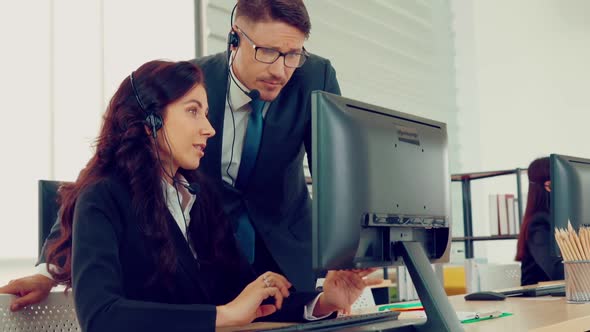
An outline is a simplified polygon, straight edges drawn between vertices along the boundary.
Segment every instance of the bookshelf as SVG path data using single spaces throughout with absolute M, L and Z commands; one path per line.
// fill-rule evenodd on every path
M 473 236 L 473 228 L 472 224 L 473 220 L 472 213 L 471 190 L 471 182 L 477 180 L 501 176 L 514 175 L 516 177 L 518 204 L 518 227 L 522 222 L 523 214 L 522 189 L 521 182 L 522 174 L 526 174 L 526 169 L 519 168 L 514 169 L 469 173 L 454 174 L 450 177 L 452 182 L 460 182 L 462 187 L 462 202 L 463 214 L 464 236 L 451 238 L 453 242 L 464 242 L 465 246 L 465 258 L 473 258 L 474 254 L 474 241 L 481 241 L 517 239 L 519 235 L 504 235 L 482 236 Z

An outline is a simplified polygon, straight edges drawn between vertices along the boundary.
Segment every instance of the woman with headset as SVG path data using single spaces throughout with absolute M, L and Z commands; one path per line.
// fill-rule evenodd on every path
M 213 330 L 217 327 L 246 324 L 258 318 L 270 315 L 269 319 L 289 321 L 326 317 L 338 310 L 347 310 L 370 281 L 363 279 L 370 271 L 341 271 L 328 273 L 322 294 L 289 292 L 291 285 L 282 275 L 270 272 L 256 276 L 248 263 L 241 255 L 219 201 L 205 178 L 195 172 L 206 150 L 207 140 L 216 134 L 207 118 L 208 106 L 202 70 L 188 62 L 151 61 L 145 64 L 123 81 L 108 105 L 94 154 L 75 182 L 60 188 L 61 235 L 51 243 L 47 256 L 49 266 L 60 266 L 50 271 L 56 281 L 73 287 L 76 310 L 83 331 L 110 331 L 125 330 L 160 331 Z
M 549 157 L 544 157 L 535 160 L 530 164 L 527 171 L 529 180 L 529 185 L 526 209 L 517 244 L 517 253 L 516 260 L 521 262 L 521 285 L 529 285 L 544 281 L 564 279 L 563 261 L 551 253 L 550 241 L 555 241 L 551 236 L 550 207 L 550 199 L 551 183 Z

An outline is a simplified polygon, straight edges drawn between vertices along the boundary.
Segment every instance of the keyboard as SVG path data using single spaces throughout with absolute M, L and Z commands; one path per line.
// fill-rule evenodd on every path
M 565 293 L 565 284 L 557 284 L 555 285 L 547 285 L 539 286 L 531 288 L 525 287 L 518 289 L 501 292 L 505 295 L 510 296 L 535 297 L 551 295 L 560 295 Z
M 338 318 L 315 321 L 283 327 L 261 330 L 260 331 L 286 332 L 295 331 L 317 331 L 321 330 L 324 331 L 337 330 L 346 327 L 358 326 L 368 324 L 385 322 L 386 321 L 397 320 L 400 313 L 395 311 L 385 311 L 381 312 L 373 313 L 336 317 Z

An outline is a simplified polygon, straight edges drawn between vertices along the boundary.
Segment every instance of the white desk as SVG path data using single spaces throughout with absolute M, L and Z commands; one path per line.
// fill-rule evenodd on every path
M 508 298 L 503 301 L 465 301 L 462 295 L 448 297 L 455 311 L 480 311 L 480 312 L 497 310 L 512 313 L 512 316 L 497 318 L 469 324 L 463 324 L 465 331 L 492 332 L 531 331 L 537 332 L 558 331 L 583 331 L 590 330 L 590 304 L 567 304 L 564 297 L 553 297 L 549 296 L 533 298 Z M 277 327 L 287 325 L 283 323 L 255 323 L 238 329 L 223 329 L 219 331 L 231 331 Z M 417 321 L 415 313 L 409 312 L 400 314 L 400 321 L 394 325 L 403 325 Z M 375 326 L 383 327 L 383 323 Z

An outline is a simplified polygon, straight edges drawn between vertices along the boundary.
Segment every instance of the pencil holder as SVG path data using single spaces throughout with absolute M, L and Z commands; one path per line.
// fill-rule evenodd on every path
M 568 303 L 585 303 L 590 302 L 590 261 L 586 260 L 579 261 L 564 261 L 565 279 L 565 284 L 566 298 Z

